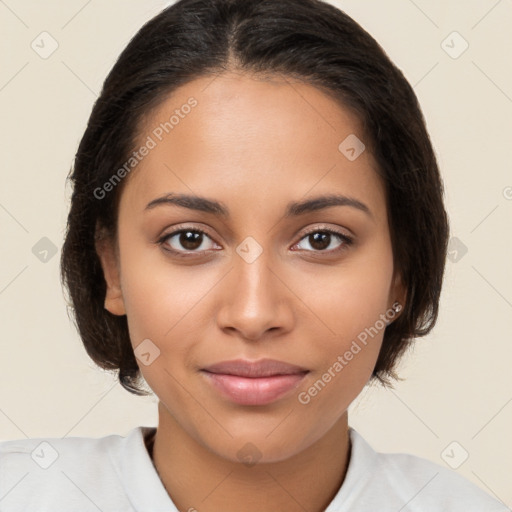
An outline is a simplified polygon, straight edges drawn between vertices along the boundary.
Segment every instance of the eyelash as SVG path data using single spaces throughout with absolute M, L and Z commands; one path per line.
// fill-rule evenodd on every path
M 347 250 L 354 242 L 353 238 L 335 230 L 327 228 L 316 227 L 305 232 L 297 244 L 310 235 L 316 233 L 325 233 L 333 235 L 339 238 L 344 243 L 339 247 L 328 251 L 322 250 L 307 250 L 305 252 L 322 254 L 322 253 L 331 255 Z M 157 240 L 157 244 L 163 247 L 164 250 L 177 256 L 185 258 L 192 257 L 196 254 L 200 254 L 201 251 L 180 251 L 168 247 L 164 247 L 165 242 L 169 239 L 184 232 L 188 232 L 199 233 L 212 239 L 207 232 L 199 228 L 182 228 L 181 228 L 169 233 L 164 235 Z

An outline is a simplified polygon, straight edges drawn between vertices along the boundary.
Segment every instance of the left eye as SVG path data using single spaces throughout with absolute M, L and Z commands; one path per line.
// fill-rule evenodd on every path
M 345 235 L 331 230 L 319 230 L 308 233 L 301 239 L 306 241 L 312 246 L 314 251 L 325 252 L 329 252 L 337 250 L 340 246 L 347 246 L 352 243 L 352 239 Z M 336 248 L 332 248 L 328 251 L 325 250 L 331 245 L 333 236 L 342 242 Z M 297 246 L 301 245 L 299 243 Z

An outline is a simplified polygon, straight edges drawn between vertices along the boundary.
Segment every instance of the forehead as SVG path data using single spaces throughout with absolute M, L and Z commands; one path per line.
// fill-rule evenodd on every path
M 376 166 L 371 153 L 365 150 L 353 161 L 343 151 L 343 141 L 365 141 L 358 117 L 320 90 L 310 85 L 287 78 L 262 79 L 242 74 L 230 73 L 214 76 L 204 76 L 179 88 L 147 116 L 139 128 L 139 146 L 151 139 L 151 148 L 132 172 L 123 200 L 140 209 L 157 196 L 175 191 L 216 197 L 226 203 L 244 197 L 243 203 L 254 208 L 265 206 L 267 211 L 275 201 L 285 202 L 305 196 L 337 192 L 355 196 L 382 209 L 384 201 L 382 184 L 375 170 Z

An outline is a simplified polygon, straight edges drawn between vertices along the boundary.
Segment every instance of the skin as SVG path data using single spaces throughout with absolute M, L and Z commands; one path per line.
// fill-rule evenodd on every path
M 133 348 L 149 337 L 161 354 L 147 366 L 138 361 L 142 374 L 159 399 L 159 420 L 154 447 L 154 464 L 167 491 L 179 510 L 235 512 L 243 508 L 244 512 L 323 510 L 337 493 L 345 475 L 350 454 L 347 409 L 368 381 L 377 360 L 384 328 L 307 404 L 299 403 L 298 394 L 308 390 L 351 345 L 352 341 L 398 300 L 403 304 L 404 290 L 393 262 L 384 188 L 369 150 L 351 162 L 337 148 L 350 133 L 365 141 L 358 118 L 321 91 L 309 85 L 275 77 L 271 81 L 231 71 L 216 77 L 202 77 L 181 87 L 148 116 L 140 130 L 141 142 L 192 95 L 199 104 L 147 155 L 127 179 L 120 200 L 117 245 L 109 240 L 97 244 L 107 283 L 105 308 L 117 316 L 126 314 Z M 310 370 L 297 388 L 268 406 L 242 406 L 229 401 L 212 388 L 199 370 L 214 363 L 237 358 L 256 360 L 272 357 Z M 145 211 L 148 202 L 171 192 L 200 195 L 222 202 L 231 213 L 230 219 L 173 205 L 160 205 Z M 330 193 L 349 195 L 367 205 L 372 215 L 351 206 L 334 206 L 284 219 L 286 204 Z M 181 244 L 179 234 L 158 245 L 157 239 L 183 226 L 208 231 L 194 246 Z M 332 234 L 323 247 L 304 231 L 313 228 L 337 230 L 354 238 L 350 246 Z M 264 252 L 249 264 L 235 249 L 250 235 Z M 249 442 L 255 446 L 260 457 L 255 465 L 244 464 L 236 453 Z M 165 246 L 189 255 L 181 258 L 165 251 Z

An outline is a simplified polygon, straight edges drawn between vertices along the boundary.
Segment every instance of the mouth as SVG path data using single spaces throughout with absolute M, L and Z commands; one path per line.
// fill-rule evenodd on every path
M 254 362 L 239 359 L 215 364 L 201 370 L 210 385 L 225 398 L 240 405 L 264 405 L 269 404 L 283 397 L 299 385 L 310 370 L 280 361 L 266 359 Z

